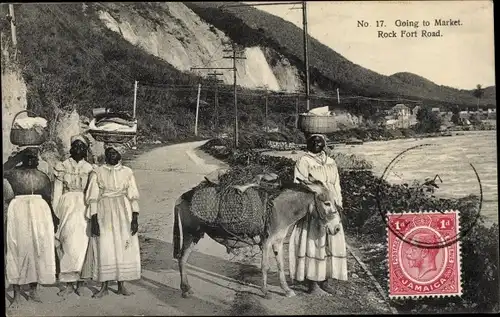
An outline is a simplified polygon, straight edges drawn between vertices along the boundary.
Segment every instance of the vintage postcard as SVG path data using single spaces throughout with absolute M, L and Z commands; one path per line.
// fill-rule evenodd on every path
M 496 96 L 493 1 L 280 1 L 259 1 L 20 3 L 1 3 L 1 62 L 3 159 L 5 308 L 7 316 L 295 315 L 493 313 L 500 311 Z

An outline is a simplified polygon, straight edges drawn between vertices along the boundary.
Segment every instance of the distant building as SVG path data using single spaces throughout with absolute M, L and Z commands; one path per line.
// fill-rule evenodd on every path
M 398 120 L 394 119 L 387 119 L 385 123 L 385 127 L 388 129 L 394 129 L 398 127 Z
M 440 108 L 438 107 L 434 107 L 430 110 L 433 112 L 438 112 L 439 113 L 440 112 Z
M 467 118 L 471 115 L 467 112 L 469 111 L 460 111 L 459 113 L 459 117 L 462 118 Z
M 389 110 L 389 116 L 386 116 L 386 121 L 385 126 L 388 128 L 409 128 L 411 124 L 411 119 L 410 121 L 411 113 L 410 108 L 403 104 L 398 104 Z

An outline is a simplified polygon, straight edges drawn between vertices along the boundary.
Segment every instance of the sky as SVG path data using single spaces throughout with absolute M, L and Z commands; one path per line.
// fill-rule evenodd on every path
M 474 89 L 478 83 L 484 87 L 495 85 L 493 1 L 468 1 L 313 1 L 307 1 L 308 27 L 308 34 L 333 49 L 354 63 L 384 75 L 391 75 L 398 72 L 410 72 L 424 77 L 438 84 L 460 89 Z M 302 14 L 301 5 L 269 5 L 255 7 L 280 17 L 302 28 Z M 435 26 L 435 19 L 448 20 L 460 20 L 460 26 Z M 418 21 L 418 27 L 408 26 L 396 26 L 397 21 Z M 440 30 L 441 37 L 422 37 L 422 30 L 431 32 Z M 386 38 L 378 37 L 378 31 L 396 34 L 395 38 Z M 368 22 L 369 27 L 358 26 L 358 21 Z M 403 29 L 408 36 L 415 35 L 414 30 L 417 36 L 401 37 Z M 430 21 L 430 26 L 423 26 L 423 20 Z M 377 27 L 377 22 L 382 20 L 384 27 Z M 299 9 L 289 10 L 293 7 Z

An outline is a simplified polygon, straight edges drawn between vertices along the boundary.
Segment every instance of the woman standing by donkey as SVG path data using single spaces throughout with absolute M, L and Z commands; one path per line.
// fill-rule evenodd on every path
M 102 289 L 93 297 L 100 298 L 108 294 L 108 281 L 118 281 L 118 294 L 128 296 L 133 294 L 124 285 L 124 281 L 136 280 L 140 279 L 141 271 L 139 244 L 137 233 L 138 229 L 139 195 L 133 171 L 121 164 L 123 146 L 107 144 L 105 151 L 105 164 L 98 167 L 91 173 L 89 185 L 86 195 L 86 201 L 89 207 L 88 211 L 91 222 L 91 229 L 96 248 L 97 265 L 94 269 L 93 279 L 102 282 Z
M 67 283 L 66 288 L 57 294 L 61 296 L 66 296 L 74 291 L 77 295 L 81 295 L 83 283 L 82 279 L 92 278 L 90 269 L 82 271 L 88 250 L 90 233 L 88 220 L 86 218 L 86 207 L 84 199 L 84 191 L 88 183 L 89 174 L 93 170 L 92 165 L 85 160 L 88 151 L 89 141 L 84 135 L 78 135 L 71 138 L 70 158 L 62 162 L 58 163 L 54 169 L 55 173 L 54 191 L 53 198 L 53 206 L 56 214 L 60 221 L 59 230 L 56 232 L 57 250 L 60 266 L 59 281 Z M 86 262 L 86 268 L 90 268 L 92 263 L 89 257 Z M 76 290 L 73 288 L 76 281 Z
M 336 232 L 330 232 L 320 225 L 318 219 L 308 216 L 298 222 L 292 233 L 290 240 L 290 272 L 291 278 L 300 281 L 308 280 L 309 292 L 318 295 L 326 295 L 333 292 L 327 281 L 329 277 L 340 280 L 348 280 L 347 269 L 346 246 L 342 224 L 339 215 L 333 219 Z M 338 210 L 342 209 L 342 200 L 339 175 L 336 163 L 333 158 L 329 157 L 325 151 L 326 144 L 325 137 L 321 134 L 312 134 L 307 139 L 307 153 L 298 160 L 295 167 L 294 176 L 295 182 L 307 180 L 310 174 L 325 185 Z

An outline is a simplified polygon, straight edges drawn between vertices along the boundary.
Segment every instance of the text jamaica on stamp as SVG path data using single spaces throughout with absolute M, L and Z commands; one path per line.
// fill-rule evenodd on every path
M 460 249 L 460 241 L 454 238 L 458 236 L 460 228 L 458 211 L 409 213 L 388 214 L 388 226 L 396 230 L 387 230 L 388 238 L 389 298 L 436 296 L 461 296 L 462 292 L 461 282 Z

